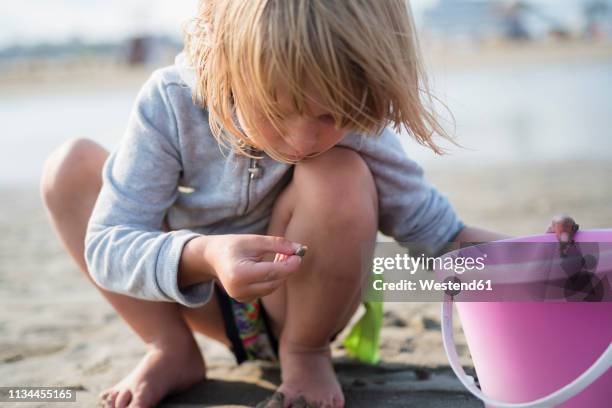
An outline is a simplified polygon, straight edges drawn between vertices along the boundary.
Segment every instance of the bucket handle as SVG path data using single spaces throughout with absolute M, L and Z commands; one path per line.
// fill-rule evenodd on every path
M 563 402 L 569 399 L 577 394 L 587 387 L 605 373 L 612 365 L 612 343 L 610 343 L 605 351 L 591 366 L 572 382 L 568 384 L 556 391 L 546 396 L 530 402 L 512 403 L 501 402 L 484 395 L 480 389 L 476 387 L 473 377 L 467 375 L 461 366 L 455 345 L 453 333 L 453 302 L 451 296 L 447 295 L 442 305 L 442 334 L 444 347 L 451 367 L 461 382 L 470 392 L 486 404 L 499 408 L 541 408 L 554 406 Z

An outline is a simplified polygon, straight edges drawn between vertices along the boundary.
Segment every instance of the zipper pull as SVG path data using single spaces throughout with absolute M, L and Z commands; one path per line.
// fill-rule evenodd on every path
M 253 165 L 247 169 L 250 174 L 250 176 L 251 180 L 261 178 L 263 175 L 263 168 L 259 167 L 258 165 L 258 161 L 254 159 L 253 159 L 251 164 Z

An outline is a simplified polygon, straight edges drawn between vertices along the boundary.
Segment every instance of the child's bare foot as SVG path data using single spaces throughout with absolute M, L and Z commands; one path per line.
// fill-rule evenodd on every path
M 344 398 L 341 388 L 334 371 L 329 347 L 314 349 L 307 349 L 291 347 L 285 345 L 281 347 L 280 356 L 283 381 L 277 392 L 282 394 L 283 398 L 282 404 L 285 408 L 289 406 L 310 407 L 326 407 L 340 408 L 344 406 Z
M 128 407 L 141 408 L 154 406 L 169 393 L 183 390 L 205 378 L 205 368 L 203 358 L 197 346 L 194 342 L 192 347 L 167 347 L 151 346 L 143 358 L 133 371 L 117 384 L 101 393 L 100 398 L 103 407 L 121 408 Z

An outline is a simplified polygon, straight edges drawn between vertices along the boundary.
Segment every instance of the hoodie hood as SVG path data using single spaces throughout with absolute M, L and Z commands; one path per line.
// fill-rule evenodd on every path
M 183 82 L 190 88 L 192 92 L 195 90 L 196 78 L 195 68 L 189 64 L 187 57 L 184 52 L 180 52 L 175 58 L 175 65 L 178 71 L 180 77 Z

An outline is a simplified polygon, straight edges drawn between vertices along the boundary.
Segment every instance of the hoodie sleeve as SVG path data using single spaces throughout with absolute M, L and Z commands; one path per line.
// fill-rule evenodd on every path
M 213 286 L 212 282 L 199 283 L 182 289 L 178 287 L 177 272 L 184 244 L 199 235 L 188 230 L 162 232 L 162 224 L 167 210 L 178 197 L 178 183 L 182 168 L 176 122 L 162 74 L 157 70 L 140 90 L 129 120 L 127 130 L 119 148 L 110 155 L 103 168 L 103 184 L 88 225 L 85 241 L 85 257 L 89 272 L 96 283 L 107 290 L 146 300 L 176 302 L 189 307 L 197 307 L 207 303 L 212 294 Z
M 464 226 L 446 197 L 425 180 L 421 167 L 407 156 L 397 136 L 391 129 L 386 128 L 381 134 L 375 137 L 367 137 L 356 134 L 349 134 L 338 145 L 350 148 L 360 153 L 373 175 L 378 194 L 379 204 L 379 227 L 381 232 L 392 237 L 399 243 L 411 248 L 421 250 L 428 254 L 437 255 L 442 251 L 444 246 L 456 236 Z

